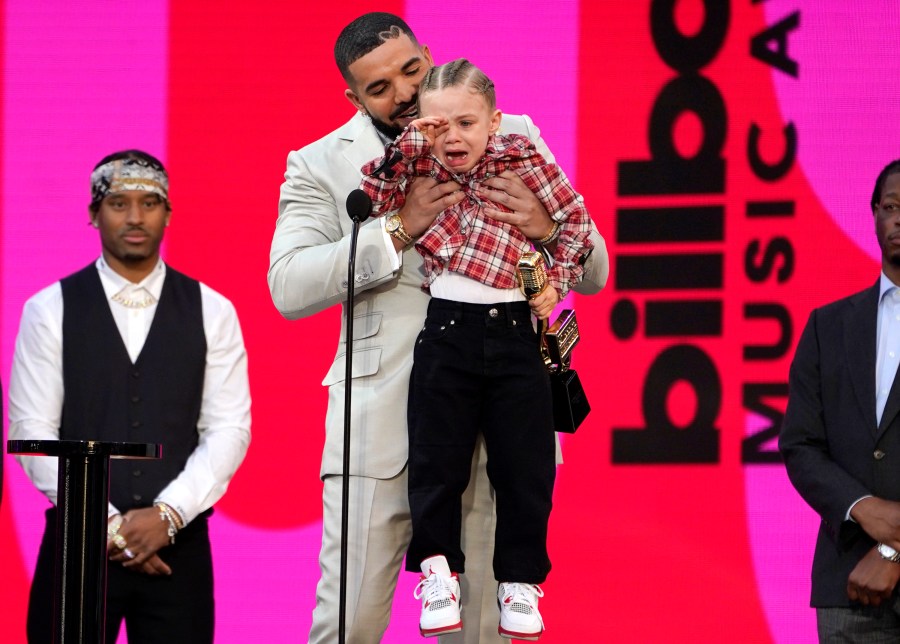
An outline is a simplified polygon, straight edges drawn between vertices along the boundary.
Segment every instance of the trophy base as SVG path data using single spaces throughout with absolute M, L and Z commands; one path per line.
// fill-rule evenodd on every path
M 553 405 L 554 425 L 556 432 L 574 433 L 587 416 L 591 409 L 583 388 L 576 371 L 570 369 L 550 374 L 551 390 Z

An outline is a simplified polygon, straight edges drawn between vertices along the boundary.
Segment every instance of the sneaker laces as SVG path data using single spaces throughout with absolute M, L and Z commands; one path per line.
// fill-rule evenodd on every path
M 537 598 L 543 597 L 544 593 L 538 585 L 534 584 L 527 584 L 513 582 L 504 584 L 504 592 L 502 603 L 509 611 L 526 615 L 531 615 L 536 614 L 541 623 L 541 627 L 544 628 L 542 616 L 536 606 Z
M 420 599 L 425 596 L 425 605 L 430 610 L 438 610 L 452 605 L 456 598 L 451 587 L 452 578 L 442 576 L 436 573 L 433 573 L 427 577 L 423 576 L 414 591 L 414 599 Z

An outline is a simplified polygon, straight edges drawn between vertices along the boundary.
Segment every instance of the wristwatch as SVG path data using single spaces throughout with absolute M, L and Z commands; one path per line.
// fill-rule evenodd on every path
M 878 543 L 877 548 L 878 552 L 882 558 L 895 563 L 900 563 L 900 552 L 889 546 L 882 543 Z
M 411 236 L 405 230 L 402 219 L 399 214 L 395 213 L 386 218 L 385 225 L 386 232 L 393 237 L 399 240 L 405 245 L 409 245 L 413 240 Z

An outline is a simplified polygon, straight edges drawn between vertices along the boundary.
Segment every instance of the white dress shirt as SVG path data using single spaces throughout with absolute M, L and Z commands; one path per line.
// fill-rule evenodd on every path
M 186 524 L 221 498 L 246 453 L 250 440 L 250 400 L 247 358 L 237 315 L 232 303 L 223 296 L 201 283 L 202 318 L 207 345 L 206 365 L 201 406 L 197 428 L 199 439 L 182 472 L 159 493 L 154 502 L 165 502 L 177 511 Z M 64 394 L 62 363 L 62 334 L 63 300 L 60 282 L 56 282 L 33 296 L 25 303 L 16 342 L 9 386 L 9 438 L 16 440 L 58 440 Z M 162 260 L 140 284 L 133 284 L 112 270 L 101 257 L 95 263 L 116 324 L 132 361 L 136 361 L 147 337 L 165 279 L 166 267 Z M 55 505 L 57 501 L 57 459 L 52 456 L 16 456 L 35 487 Z M 110 503 L 109 514 L 119 513 Z
M 882 271 L 880 281 L 877 323 L 876 366 L 875 376 L 876 388 L 876 422 L 880 425 L 888 397 L 900 363 L 900 290 Z M 854 501 L 846 512 L 845 520 L 852 520 L 851 513 L 854 506 L 862 500 L 872 495 L 866 495 Z
M 900 362 L 900 289 L 895 285 L 882 273 L 880 281 L 880 292 L 877 331 L 876 380 L 876 409 L 877 421 L 880 425 L 885 406 Z

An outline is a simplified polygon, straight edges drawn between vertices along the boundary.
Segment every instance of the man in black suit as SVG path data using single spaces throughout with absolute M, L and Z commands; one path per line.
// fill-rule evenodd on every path
M 807 503 L 820 515 L 821 521 L 813 563 L 811 605 L 816 608 L 819 639 L 823 642 L 900 642 L 900 600 L 896 591 L 900 574 L 900 382 L 894 380 L 900 361 L 900 158 L 887 165 L 878 176 L 871 200 L 875 229 L 882 254 L 882 275 L 872 287 L 813 311 L 801 337 L 790 370 L 790 393 L 779 445 L 792 483 Z

